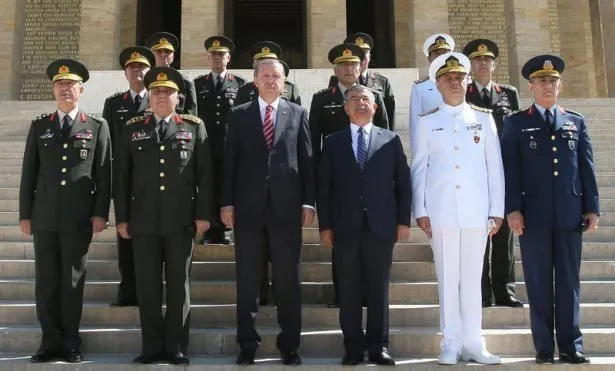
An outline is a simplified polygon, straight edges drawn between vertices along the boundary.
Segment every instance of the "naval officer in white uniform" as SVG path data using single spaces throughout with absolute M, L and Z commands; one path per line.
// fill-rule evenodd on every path
M 415 136 L 413 133 L 414 128 L 418 122 L 420 114 L 431 110 L 438 106 L 442 103 L 442 97 L 434 82 L 427 76 L 414 82 L 411 89 L 410 106 L 409 112 L 410 120 L 409 124 L 410 140 L 411 148 L 413 139 Z M 425 40 L 423 47 L 423 51 L 427 59 L 430 63 L 439 56 L 453 51 L 455 46 L 455 42 L 453 38 L 447 34 L 441 33 L 432 35 Z
M 415 131 L 417 137 L 412 152 L 411 174 L 413 193 L 413 212 L 418 225 L 430 238 L 435 261 L 440 307 L 440 326 L 443 334 L 439 364 L 456 364 L 460 358 L 487 364 L 500 364 L 500 358 L 487 352 L 481 333 L 482 310 L 481 303 L 481 274 L 486 242 L 489 235 L 495 234 L 501 225 L 504 212 L 504 175 L 497 130 L 490 110 L 469 105 L 465 101 L 467 74 L 470 70 L 470 63 L 467 57 L 460 53 L 447 53 L 436 58 L 432 63 L 429 70 L 430 79 L 434 81 L 443 98 L 443 103 L 420 117 Z

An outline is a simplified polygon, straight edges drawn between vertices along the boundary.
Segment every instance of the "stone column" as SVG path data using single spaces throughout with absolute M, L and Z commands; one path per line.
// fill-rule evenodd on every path
M 209 67 L 209 63 L 206 57 L 203 43 L 206 38 L 216 35 L 220 35 L 223 31 L 223 16 L 224 8 L 222 0 L 182 0 L 182 7 L 181 34 L 181 69 L 201 69 Z
M 550 7 L 555 0 L 506 0 L 508 21 L 509 66 L 511 83 L 519 88 L 520 92 L 528 92 L 528 87 L 526 81 L 521 75 L 521 69 L 527 60 L 536 55 L 548 53 L 559 54 L 559 27 L 556 9 Z
M 424 76 L 427 74 L 428 62 L 422 51 L 423 45 L 427 37 L 433 34 L 440 32 L 449 33 L 448 4 L 448 0 L 414 0 L 409 8 L 410 12 L 410 21 L 408 25 L 409 28 L 410 42 L 407 46 L 411 48 L 410 63 L 410 67 L 415 67 L 420 68 L 419 76 Z
M 615 97 L 615 51 L 612 46 L 612 40 L 615 40 L 615 0 L 600 0 L 599 4 L 601 29 L 602 33 L 602 45 L 600 46 L 604 54 L 604 61 L 606 73 L 606 82 L 607 96 L 611 97 Z
M 0 75 L 0 100 L 10 100 L 18 98 L 19 88 L 19 84 L 18 80 L 20 73 L 21 40 L 23 39 L 23 30 L 21 25 L 23 24 L 23 8 L 21 1 L 13 0 L 4 1 L 2 12 L 0 12 L 0 65 L 4 66 L 4 73 Z
M 120 51 L 127 47 L 134 46 L 136 42 L 137 12 L 138 8 L 138 0 L 121 0 L 120 15 Z
M 120 51 L 120 17 L 121 11 L 120 0 L 83 0 L 81 3 L 81 16 L 79 50 L 79 59 L 91 70 L 109 70 L 118 68 L 118 58 Z
M 396 66 L 399 68 L 406 68 L 415 65 L 414 61 L 415 57 L 413 50 L 413 44 L 411 29 L 412 29 L 411 12 L 412 5 L 410 0 L 394 0 L 394 5 L 395 39 L 396 61 Z
M 307 62 L 308 68 L 327 68 L 332 67 L 327 58 L 329 49 L 335 44 L 344 40 L 347 34 L 346 21 L 346 0 L 306 0 L 307 10 Z

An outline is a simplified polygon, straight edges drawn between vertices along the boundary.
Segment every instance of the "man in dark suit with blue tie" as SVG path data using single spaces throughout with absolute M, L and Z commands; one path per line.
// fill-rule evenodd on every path
M 321 244 L 329 248 L 336 247 L 335 261 L 340 291 L 340 323 L 344 336 L 345 353 L 342 361 L 342 365 L 356 365 L 363 362 L 365 349 L 369 355 L 369 362 L 381 365 L 394 365 L 395 361 L 388 353 L 388 288 L 394 242 L 409 238 L 411 192 L 409 171 L 399 136 L 388 130 L 374 126 L 372 120 L 376 107 L 374 95 L 370 89 L 361 85 L 355 85 L 347 90 L 345 100 L 345 110 L 350 118 L 350 126 L 325 138 L 318 176 L 318 207 Z M 367 328 L 364 336 L 362 325 L 362 299 L 365 294 L 367 301 Z
M 532 333 L 536 354 L 536 364 L 554 363 L 554 322 L 560 362 L 576 364 L 590 362 L 583 352 L 583 338 L 579 327 L 580 269 L 583 231 L 593 232 L 598 226 L 599 198 L 594 170 L 592 148 L 585 121 L 580 114 L 557 105 L 557 100 L 561 87 L 560 75 L 564 69 L 564 61 L 557 56 L 544 55 L 531 58 L 523 67 L 522 74 L 529 82 L 529 88 L 534 98 L 534 104 L 527 109 L 505 118 L 501 142 L 506 184 L 506 213 L 510 229 L 519 237 L 526 286 L 528 295 Z
M 280 98 L 285 79 L 283 65 L 276 59 L 265 59 L 255 67 L 255 83 L 259 92 L 258 99 L 235 107 L 229 112 L 221 198 L 221 219 L 226 226 L 234 228 L 235 238 L 237 301 L 237 339 L 240 349 L 237 364 L 253 364 L 256 350 L 261 339 L 255 328 L 255 315 L 258 311 L 258 298 L 261 284 L 264 244 L 269 243 L 272 265 L 275 300 L 278 307 L 278 321 L 281 331 L 276 341 L 284 365 L 298 365 L 302 362 L 297 352 L 300 342 L 301 320 L 301 302 L 299 273 L 302 227 L 311 225 L 315 211 L 315 179 L 307 111 L 300 106 Z

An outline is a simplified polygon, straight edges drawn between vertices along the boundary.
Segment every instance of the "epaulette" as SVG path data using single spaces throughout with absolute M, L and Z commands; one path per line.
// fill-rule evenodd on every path
M 207 75 L 203 74 L 201 75 L 199 75 L 193 79 L 196 80 L 202 78 L 203 78 Z
M 36 117 L 33 121 L 36 121 L 40 119 L 46 118 L 51 116 L 51 114 L 49 113 L 46 113 L 42 114 Z
M 101 117 L 97 115 L 90 114 L 86 114 L 87 117 L 92 119 L 100 123 L 105 122 L 104 118 Z
M 236 80 L 241 82 L 244 83 L 246 82 L 246 79 L 244 78 L 233 74 L 232 77 Z
M 499 87 L 511 90 L 517 90 L 517 88 L 512 85 L 506 84 L 498 83 Z
M 107 98 L 107 99 L 111 99 L 115 98 L 119 96 L 123 96 L 126 92 L 124 91 L 119 91 L 121 92 L 117 92 Z
M 130 125 L 140 121 L 142 121 L 146 119 L 146 116 L 142 115 L 138 116 L 136 116 L 130 119 L 126 122 L 126 125 Z
M 480 107 L 470 104 L 469 105 L 470 107 L 475 110 L 491 114 L 492 112 L 492 110 L 487 108 Z
M 425 77 L 424 77 L 420 79 L 414 81 L 415 84 L 419 84 L 429 80 L 429 77 L 427 76 Z
M 322 94 L 326 92 L 332 91 L 334 87 L 328 87 L 323 89 L 322 89 L 316 92 L 315 95 L 320 94 Z
M 568 113 L 569 113 L 576 116 L 583 118 L 584 116 L 582 114 L 578 112 L 567 108 L 563 108 L 567 114 Z
M 432 114 L 438 111 L 439 109 L 439 107 L 436 107 L 432 109 L 423 113 L 419 114 L 419 117 L 428 116 L 426 115 Z
M 189 123 L 197 125 L 203 124 L 203 120 L 198 117 L 190 114 L 180 114 L 179 116 L 184 120 Z
M 384 75 L 383 74 L 376 71 L 370 71 L 374 76 L 382 78 L 386 80 L 388 80 L 388 77 Z

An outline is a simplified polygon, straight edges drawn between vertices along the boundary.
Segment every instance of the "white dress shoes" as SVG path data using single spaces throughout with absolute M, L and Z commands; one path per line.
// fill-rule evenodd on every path
M 502 360 L 497 356 L 490 353 L 486 350 L 482 350 L 479 352 L 472 352 L 464 350 L 461 357 L 463 361 L 472 361 L 483 364 L 491 365 L 500 364 Z

